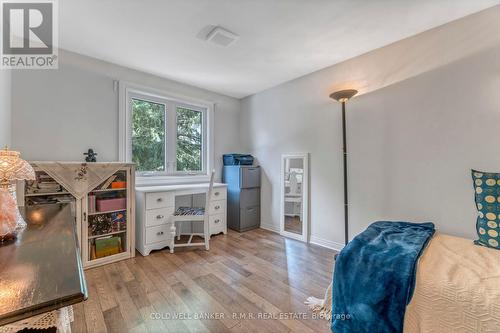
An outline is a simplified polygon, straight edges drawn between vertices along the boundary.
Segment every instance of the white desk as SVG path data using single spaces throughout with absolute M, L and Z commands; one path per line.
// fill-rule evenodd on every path
M 152 250 L 156 250 L 172 246 L 174 240 L 170 231 L 172 227 L 172 223 L 169 218 L 179 206 L 192 206 L 197 207 L 204 206 L 205 200 L 205 195 L 208 190 L 209 183 L 196 183 L 194 184 L 186 184 L 154 186 L 136 187 L 136 249 L 144 256 L 148 255 Z M 221 233 L 227 234 L 227 185 L 220 183 L 214 183 L 214 189 L 212 193 L 211 205 L 207 208 L 209 213 L 209 231 L 210 235 Z M 187 225 L 187 227 L 196 228 L 196 226 L 191 226 Z

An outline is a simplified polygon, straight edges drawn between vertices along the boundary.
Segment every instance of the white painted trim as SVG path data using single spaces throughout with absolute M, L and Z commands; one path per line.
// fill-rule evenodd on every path
M 343 243 L 340 243 L 328 240 L 315 236 L 311 235 L 310 239 L 310 243 L 334 250 L 336 251 L 340 251 L 343 249 L 344 245 Z
M 279 227 L 273 224 L 271 224 L 265 223 L 261 221 L 260 228 L 263 229 L 273 232 L 277 233 L 279 234 L 280 232 Z
M 204 147 L 207 153 L 205 164 L 205 173 L 199 174 L 178 174 L 154 176 L 143 176 L 137 175 L 136 182 L 138 186 L 165 184 L 172 184 L 205 181 L 209 180 L 209 174 L 214 168 L 215 164 L 214 157 L 215 153 L 214 134 L 215 103 L 190 97 L 180 95 L 140 85 L 125 81 L 119 81 L 119 111 L 118 150 L 119 160 L 123 162 L 131 162 L 131 158 L 129 148 L 131 145 L 131 130 L 128 125 L 130 122 L 130 111 L 128 105 L 128 101 L 132 93 L 138 94 L 171 101 L 180 104 L 186 104 L 206 110 L 204 120 L 204 130 L 206 133 L 206 137 L 204 141 Z
M 175 175 L 170 176 L 166 176 L 146 177 L 136 177 L 136 187 L 163 185 L 187 184 L 194 183 L 202 183 L 209 182 L 211 176 L 205 175 L 195 175 L 191 176 Z
M 309 242 L 309 153 L 290 153 L 281 155 L 280 184 L 280 234 L 286 237 L 298 240 L 304 242 Z M 288 232 L 284 230 L 285 216 L 285 205 L 284 201 L 285 195 L 285 181 L 284 177 L 285 163 L 285 158 L 299 158 L 303 159 L 302 196 L 302 234 L 300 235 L 294 233 Z

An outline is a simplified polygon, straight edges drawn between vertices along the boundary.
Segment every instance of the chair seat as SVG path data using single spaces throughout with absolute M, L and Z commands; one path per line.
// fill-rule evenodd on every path
M 205 209 L 202 207 L 180 207 L 174 212 L 174 216 L 201 216 L 205 214 Z

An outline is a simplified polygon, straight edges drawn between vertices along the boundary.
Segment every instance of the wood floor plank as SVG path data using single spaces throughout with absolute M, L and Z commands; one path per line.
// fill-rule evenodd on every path
M 134 280 L 141 284 L 142 288 L 147 292 L 152 292 L 156 290 L 155 286 L 151 280 L 142 268 L 142 264 L 145 261 L 140 258 L 134 259 L 125 261 L 127 266 L 132 273 L 135 279 L 128 281 L 123 281 L 127 283 L 134 281 Z
M 147 258 L 139 254 L 135 258 L 85 271 L 90 298 L 84 303 L 74 306 L 75 320 L 72 324 L 73 332 L 95 332 L 236 332 L 278 333 L 297 332 L 330 332 L 328 321 L 314 318 L 303 302 L 309 296 L 322 297 L 325 289 L 331 281 L 334 251 L 284 238 L 277 234 L 261 229 L 241 233 L 229 230 L 227 235 L 218 235 L 211 237 L 210 250 L 184 248 L 171 255 L 168 250 L 153 251 Z M 205 318 L 197 319 L 200 314 L 221 316 L 215 319 Z M 237 317 L 241 314 L 254 317 Z
M 180 271 L 175 273 L 178 278 L 189 290 L 198 300 L 202 306 L 204 314 L 208 312 L 214 313 L 218 313 L 222 315 L 222 317 L 220 320 L 228 329 L 236 325 L 237 321 L 232 318 L 232 314 L 231 310 L 226 308 L 221 304 L 205 290 L 196 284 L 193 279 L 198 276 L 189 277 L 185 272 Z
M 86 328 L 88 332 L 92 332 L 103 333 L 107 332 L 107 328 L 104 319 L 102 311 L 99 303 L 98 296 L 95 285 L 96 285 L 96 281 L 92 280 L 87 281 L 87 286 L 89 297 L 83 304 L 83 308 L 85 320 Z
M 123 281 L 127 282 L 132 280 L 135 279 L 134 275 L 126 265 L 127 261 L 121 261 L 116 263 L 117 270 L 120 272 L 121 278 Z
M 86 328 L 84 309 L 84 305 L 83 303 L 79 303 L 74 305 L 73 306 L 74 319 L 71 325 L 71 331 L 75 333 L 83 333 L 87 332 L 87 326 Z
M 232 260 L 230 259 L 226 259 L 222 261 L 222 264 L 226 265 L 227 267 L 245 277 L 248 277 L 252 275 L 252 273 L 244 268 L 242 265 L 240 265 Z
M 170 332 L 190 332 L 190 329 L 186 326 L 182 320 L 172 320 L 171 314 L 175 312 L 174 308 L 167 301 L 160 292 L 155 292 L 147 295 L 148 299 L 155 311 L 154 315 L 156 319 L 161 321 L 165 327 L 165 331 Z
M 111 265 L 104 266 L 104 270 L 110 284 L 119 308 L 123 318 L 126 325 L 129 330 L 143 323 L 142 317 L 129 294 L 124 281 L 118 270 L 118 264 L 109 264 Z
M 104 319 L 107 329 L 109 333 L 117 333 L 126 332 L 127 330 L 125 323 L 119 308 L 115 307 L 107 310 L 103 312 Z
M 173 290 L 178 294 L 191 310 L 195 313 L 202 313 L 210 308 L 205 308 L 202 304 L 192 293 L 181 281 L 172 286 Z M 212 332 L 218 332 L 222 333 L 225 332 L 229 332 L 229 328 L 222 324 L 221 320 L 202 319 L 201 322 Z
M 284 313 L 306 313 L 309 311 L 303 302 L 307 297 L 307 295 L 298 290 L 291 287 L 279 281 L 268 280 L 256 275 L 253 275 L 241 282 L 239 282 L 235 285 L 236 289 L 240 283 L 247 287 L 251 290 L 271 303 L 278 308 Z M 311 320 L 303 319 L 300 321 L 310 327 L 320 332 L 324 329 L 324 321 L 320 320 Z
M 148 275 L 155 285 L 159 293 L 148 294 L 148 298 L 156 311 L 166 315 L 162 320 L 167 329 L 173 332 L 208 332 L 208 329 L 197 320 L 172 320 L 175 314 L 188 313 L 189 309 L 175 293 L 170 286 L 179 282 L 178 278 L 172 273 L 179 269 L 175 265 L 169 262 L 168 267 L 175 267 L 175 269 L 165 271 L 161 263 L 165 263 L 163 256 L 155 255 L 151 255 L 143 258 L 151 265 L 144 266 Z
M 243 296 L 235 289 L 231 286 L 226 284 L 221 280 L 212 274 L 194 279 L 200 286 L 218 300 L 223 306 L 232 311 L 234 315 L 253 315 L 252 319 L 244 320 L 246 325 L 255 326 L 257 331 L 262 330 L 278 333 L 283 332 L 288 332 L 288 328 L 278 321 L 270 320 L 256 320 L 262 313 L 262 309 L 260 308 Z
M 101 309 L 104 312 L 113 308 L 118 307 L 114 296 L 112 292 L 104 271 L 103 267 L 97 267 L 99 268 L 94 268 L 87 271 L 86 273 L 87 277 L 96 283 L 94 283 Z

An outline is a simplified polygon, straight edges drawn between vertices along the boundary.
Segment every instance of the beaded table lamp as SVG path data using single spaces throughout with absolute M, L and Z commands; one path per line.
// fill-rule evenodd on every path
M 35 172 L 29 163 L 20 158 L 20 152 L 12 151 L 7 148 L 0 150 L 0 243 L 16 238 L 17 234 L 27 225 L 19 212 L 16 197 L 16 188 L 15 184 L 17 180 L 35 180 Z

